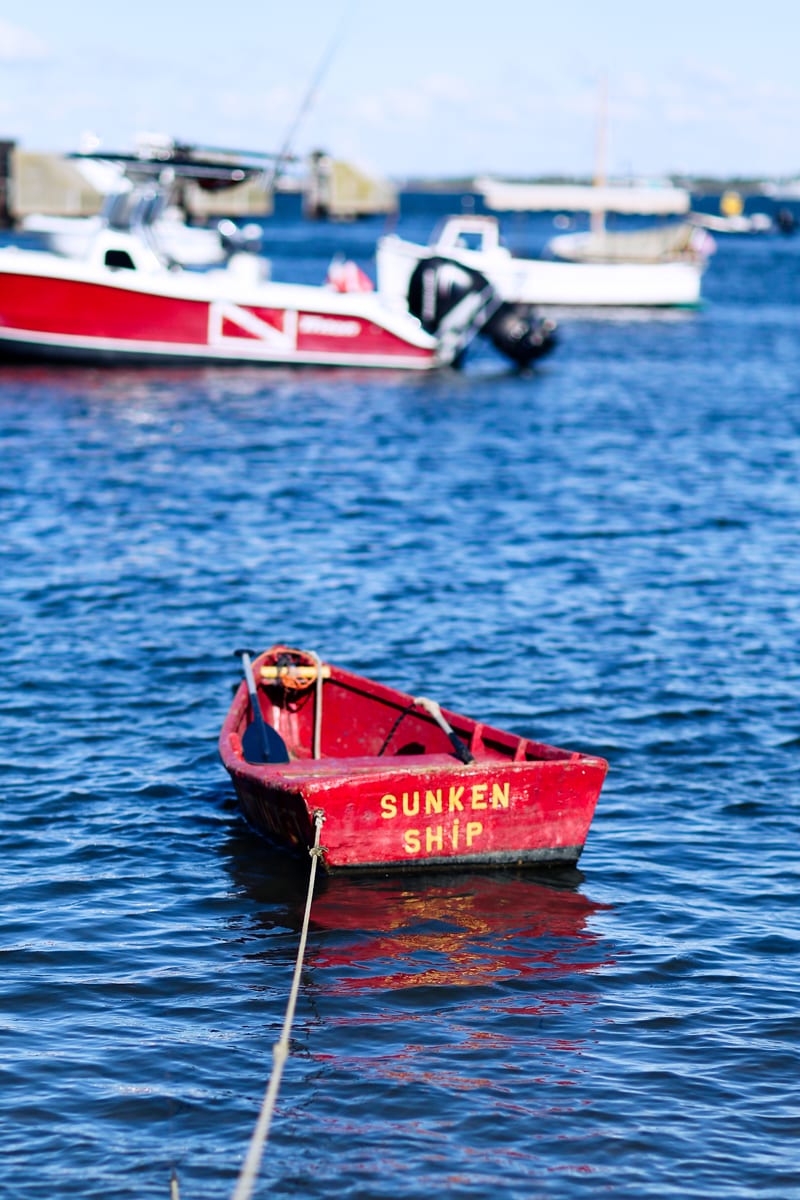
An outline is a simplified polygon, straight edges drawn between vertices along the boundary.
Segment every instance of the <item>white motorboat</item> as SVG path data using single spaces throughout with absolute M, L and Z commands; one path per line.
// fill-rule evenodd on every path
M 644 241 L 639 243 L 639 257 L 576 258 L 572 261 L 515 257 L 501 241 L 499 222 L 494 216 L 463 215 L 447 217 L 427 246 L 409 242 L 391 234 L 381 239 L 377 248 L 378 286 L 381 293 L 400 301 L 406 293 L 411 272 L 420 260 L 433 254 L 445 256 L 485 275 L 502 298 L 510 304 L 554 308 L 694 307 L 701 302 L 701 281 L 712 242 L 708 234 L 691 226 L 676 226 L 672 249 L 662 245 L 660 258 L 651 249 L 646 257 Z M 590 234 L 553 239 L 551 246 L 574 239 L 594 236 Z
M 724 234 L 761 234 L 773 232 L 775 223 L 768 213 L 758 212 L 749 215 L 744 214 L 725 216 L 693 211 L 690 215 L 690 220 L 694 225 L 715 233 Z
M 696 225 L 716 233 L 727 234 L 760 234 L 772 232 L 776 224 L 770 215 L 762 211 L 754 212 L 749 214 L 745 212 L 744 200 L 739 192 L 729 189 L 721 194 L 718 214 L 696 211 L 689 213 L 689 219 Z
M 271 280 L 267 259 L 248 251 L 233 252 L 225 265 L 196 271 L 177 264 L 159 240 L 159 221 L 176 177 L 227 178 L 232 167 L 174 160 L 135 161 L 133 188 L 127 190 L 113 220 L 106 217 L 81 254 L 67 255 L 13 245 L 0 250 L 0 352 L 28 357 L 107 362 L 157 362 L 352 366 L 422 370 L 459 363 L 473 339 L 482 334 L 517 365 L 526 365 L 553 346 L 552 328 L 535 319 L 525 320 L 510 310 L 485 277 L 458 264 L 427 255 L 410 271 L 404 303 L 389 302 L 360 271 L 336 269 L 327 284 L 307 285 Z

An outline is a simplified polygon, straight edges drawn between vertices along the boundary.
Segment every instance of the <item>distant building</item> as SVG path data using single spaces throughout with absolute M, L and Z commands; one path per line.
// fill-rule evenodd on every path
M 10 157 L 9 186 L 9 208 L 13 219 L 18 222 L 34 212 L 50 216 L 89 216 L 98 212 L 108 191 L 119 174 L 104 164 L 74 161 L 59 155 L 31 152 L 15 147 Z
M 119 190 L 124 171 L 123 165 L 97 157 L 85 158 L 22 150 L 12 142 L 0 142 L 0 222 L 17 225 L 31 215 L 88 217 L 100 212 L 107 196 Z M 303 194 L 304 215 L 313 218 L 354 219 L 363 216 L 397 212 L 397 190 L 386 181 L 372 177 L 355 166 L 318 152 L 309 159 L 308 170 L 290 184 Z M 175 201 L 191 222 L 202 223 L 222 217 L 264 217 L 274 211 L 270 172 L 264 171 L 230 187 L 184 179 L 176 182 Z M 222 163 L 232 160 L 220 152 L 216 156 Z M 277 187 L 285 189 L 287 182 L 278 177 Z
M 8 147 L 0 189 L 0 213 L 4 207 L 7 224 L 19 223 L 31 215 L 87 217 L 100 213 L 107 196 L 121 187 L 123 169 L 119 165 L 99 159 L 72 158 L 55 154 L 24 151 L 10 143 L 0 143 L 0 172 L 4 167 L 3 146 Z M 208 219 L 223 216 L 264 216 L 272 212 L 272 199 L 258 176 L 231 187 L 204 187 L 193 181 L 181 181 L 176 191 L 176 201 L 191 221 L 201 223 Z
M 395 188 L 384 180 L 373 178 L 351 164 L 334 159 L 322 152 L 315 152 L 310 159 L 304 198 L 304 209 L 306 216 L 314 219 L 325 218 L 348 220 L 364 216 L 386 214 L 397 211 L 397 194 Z

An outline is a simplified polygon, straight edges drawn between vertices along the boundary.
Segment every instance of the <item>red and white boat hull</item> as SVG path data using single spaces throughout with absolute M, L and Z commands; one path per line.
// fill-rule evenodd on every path
M 87 260 L 62 259 L 50 253 L 11 248 L 0 252 L 0 350 L 28 356 L 91 360 L 358 366 L 382 368 L 429 369 L 449 360 L 438 338 L 425 332 L 415 317 L 386 308 L 375 293 L 343 294 L 317 287 L 241 279 L 230 269 L 202 272 L 115 268 Z

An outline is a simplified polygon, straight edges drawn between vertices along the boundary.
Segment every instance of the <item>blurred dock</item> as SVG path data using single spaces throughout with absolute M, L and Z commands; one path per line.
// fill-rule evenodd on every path
M 13 228 L 32 215 L 88 217 L 100 212 L 107 196 L 120 184 L 120 169 L 98 157 L 90 159 L 22 149 L 14 141 L 0 141 L 0 227 Z M 397 190 L 387 181 L 372 177 L 355 166 L 318 151 L 311 156 L 302 171 L 277 177 L 276 189 L 301 193 L 305 217 L 312 219 L 354 220 L 360 217 L 397 212 Z M 190 222 L 200 224 L 221 217 L 256 218 L 270 215 L 273 209 L 273 189 L 266 175 L 247 179 L 233 186 L 210 189 L 191 181 L 182 186 L 180 204 Z

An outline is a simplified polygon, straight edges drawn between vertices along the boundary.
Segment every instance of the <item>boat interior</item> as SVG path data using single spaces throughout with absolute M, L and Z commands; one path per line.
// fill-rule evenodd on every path
M 468 763 L 474 760 L 516 762 L 579 759 L 580 754 L 545 745 L 450 712 L 443 713 L 438 703 L 425 697 L 413 697 L 321 661 L 316 653 L 279 646 L 257 658 L 253 665 L 260 711 L 264 721 L 286 747 L 283 762 L 324 758 L 366 759 L 444 755 Z M 240 691 L 239 733 L 248 761 L 266 761 L 250 699 L 243 685 Z

